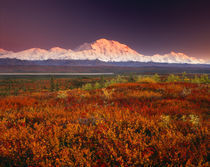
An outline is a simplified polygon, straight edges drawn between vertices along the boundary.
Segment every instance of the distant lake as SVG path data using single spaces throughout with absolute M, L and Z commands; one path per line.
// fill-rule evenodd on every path
M 83 76 L 88 75 L 88 76 L 101 75 L 114 75 L 114 73 L 0 73 L 0 76 L 15 76 L 15 75 L 19 76 L 23 76 L 27 75 L 32 76 L 44 76 L 48 75 L 57 76 L 76 76 L 81 75 L 81 76 L 85 75 Z

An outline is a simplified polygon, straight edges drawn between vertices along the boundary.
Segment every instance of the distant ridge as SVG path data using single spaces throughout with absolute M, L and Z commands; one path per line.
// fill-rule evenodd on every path
M 125 62 L 106 62 L 98 60 L 56 60 L 52 59 L 44 60 L 24 60 L 5 58 L 1 58 L 0 61 L 0 66 L 12 66 L 16 65 L 23 66 L 37 65 L 44 66 L 72 66 L 70 67 L 81 66 L 103 66 L 128 67 L 187 67 L 202 67 L 209 68 L 210 70 L 210 64 L 200 64 L 174 63 L 166 63 L 146 62 L 129 61 Z
M 38 61 L 51 60 L 98 60 L 102 62 L 144 62 L 163 63 L 167 63 L 190 64 L 210 64 L 205 60 L 187 56 L 183 53 L 179 53 L 173 52 L 166 54 L 162 55 L 158 54 L 151 56 L 146 56 L 139 53 L 132 49 L 126 45 L 114 40 L 108 40 L 103 38 L 90 43 L 85 43 L 74 50 L 55 47 L 48 50 L 44 49 L 37 48 L 33 48 L 18 52 L 7 51 L 3 49 L 0 49 L 0 59 L 6 59 L 6 58 L 22 60 Z

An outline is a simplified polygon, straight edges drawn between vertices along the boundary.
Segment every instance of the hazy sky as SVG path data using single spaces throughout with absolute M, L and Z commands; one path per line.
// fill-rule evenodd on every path
M 210 59 L 210 0 L 0 0 L 0 47 L 9 50 L 18 51 L 35 47 L 47 49 L 56 46 L 64 48 L 72 49 L 85 42 L 91 42 L 101 38 L 113 39 L 126 44 L 132 48 L 145 55 L 152 55 L 158 53 L 162 54 L 172 51 L 185 53 L 192 56 Z

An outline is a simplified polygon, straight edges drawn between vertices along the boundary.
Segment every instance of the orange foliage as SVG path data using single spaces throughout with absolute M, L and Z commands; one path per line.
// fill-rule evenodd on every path
M 208 166 L 207 153 L 209 133 L 208 132 L 208 116 L 210 100 L 209 87 L 204 85 L 185 83 L 125 83 L 121 84 L 116 84 L 106 88 L 88 91 L 77 89 L 61 91 L 51 93 L 47 91 L 21 94 L 17 96 L 0 97 L 0 166 Z M 58 82 L 63 82 L 66 80 L 61 80 Z M 46 84 L 46 81 L 41 81 Z

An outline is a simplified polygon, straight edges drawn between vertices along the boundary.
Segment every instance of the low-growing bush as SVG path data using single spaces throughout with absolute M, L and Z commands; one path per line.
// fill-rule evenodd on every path
M 138 76 L 136 81 L 142 83 L 156 83 L 156 80 L 153 78 L 149 76 Z
M 204 83 L 210 83 L 210 78 L 209 80 L 208 74 L 202 74 L 199 78 L 196 74 L 194 77 L 191 81 L 193 83 L 199 83 L 197 84 Z
M 63 99 L 67 97 L 68 95 L 66 91 L 58 91 L 57 94 L 57 98 Z
M 105 82 L 104 87 L 106 87 L 110 86 L 114 84 L 121 83 L 125 83 L 128 81 L 126 79 L 119 75 L 116 76 L 116 77 L 112 79 Z
M 160 76 L 157 74 L 155 74 L 151 77 L 157 82 L 161 82 Z
M 154 83 L 161 82 L 161 79 L 159 75 L 158 74 L 154 74 L 154 75 L 147 76 L 141 75 L 137 76 L 135 79 L 136 82 L 139 82 L 142 83 L 140 82 L 145 83 Z
M 167 77 L 166 82 L 180 82 L 181 80 L 179 76 L 172 74 L 171 74 Z
M 99 83 L 97 82 L 93 85 L 94 89 L 99 89 L 103 87 L 104 86 Z
M 94 89 L 94 88 L 91 83 L 87 83 L 83 85 L 82 88 L 84 90 L 90 90 Z
M 56 92 L 46 91 L 34 91 L 37 87 L 31 92 L 19 92 L 18 96 L 13 96 L 0 97 L 0 166 L 111 166 L 208 166 L 209 124 L 209 106 L 210 100 L 208 84 L 176 83 L 117 83 L 106 88 L 98 89 L 100 81 L 95 78 L 91 80 L 86 78 L 84 81 L 83 89 L 63 90 L 62 82 L 59 83 L 60 90 Z M 46 87 L 50 88 L 50 80 L 48 80 Z M 32 87 L 38 85 L 34 82 Z M 12 89 L 15 85 L 11 85 Z

